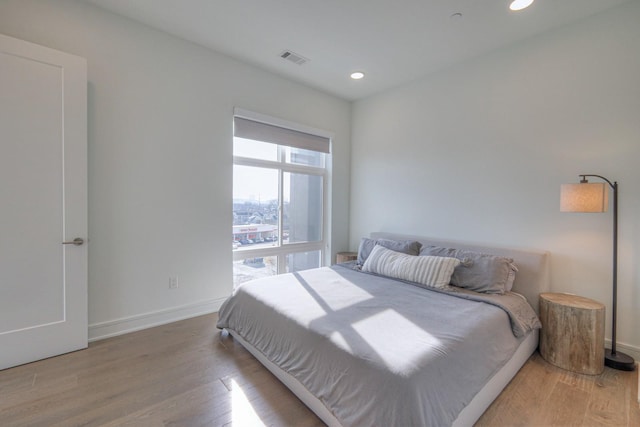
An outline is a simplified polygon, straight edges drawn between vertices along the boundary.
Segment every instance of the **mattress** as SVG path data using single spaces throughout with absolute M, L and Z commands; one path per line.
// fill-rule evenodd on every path
M 218 326 L 228 330 L 254 353 L 288 377 L 321 408 L 313 410 L 340 425 L 452 425 L 476 396 L 512 358 L 539 325 L 532 307 L 520 296 L 510 293 L 500 300 L 453 289 L 437 290 L 423 288 L 411 283 L 359 272 L 344 264 L 261 279 L 243 284 L 220 308 Z

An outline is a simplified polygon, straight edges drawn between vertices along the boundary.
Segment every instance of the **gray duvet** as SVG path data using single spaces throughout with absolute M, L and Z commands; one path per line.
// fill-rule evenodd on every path
M 511 357 L 527 332 L 540 326 L 533 310 L 524 299 L 515 294 L 488 297 L 455 289 L 435 291 L 392 279 L 364 273 L 339 265 L 260 279 L 240 285 L 220 309 L 217 327 L 231 329 L 282 369 L 293 376 L 326 406 L 344 426 L 449 426 L 481 388 Z

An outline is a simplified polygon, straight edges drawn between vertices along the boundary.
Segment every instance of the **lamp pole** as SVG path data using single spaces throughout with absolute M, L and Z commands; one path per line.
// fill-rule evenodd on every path
M 592 174 L 581 174 L 581 183 L 588 183 L 587 177 L 596 177 L 608 183 L 613 191 L 613 275 L 612 323 L 611 350 L 605 349 L 605 365 L 618 370 L 631 371 L 635 370 L 635 363 L 633 358 L 623 353 L 616 351 L 617 310 L 617 275 L 618 237 L 618 185 L 617 181 L 612 182 L 608 179 L 600 175 Z

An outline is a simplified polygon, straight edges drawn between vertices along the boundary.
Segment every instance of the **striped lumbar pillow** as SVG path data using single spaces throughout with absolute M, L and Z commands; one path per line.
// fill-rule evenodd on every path
M 369 272 L 385 276 L 413 282 L 436 288 L 442 288 L 446 286 L 450 283 L 451 276 L 456 266 L 460 265 L 460 260 L 455 258 L 432 256 L 413 256 L 397 252 L 387 249 L 377 244 L 373 249 L 362 267 L 362 271 Z

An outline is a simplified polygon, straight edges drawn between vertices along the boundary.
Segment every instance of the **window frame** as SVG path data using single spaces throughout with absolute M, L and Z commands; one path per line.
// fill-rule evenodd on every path
M 285 145 L 276 144 L 278 148 L 277 160 L 266 160 L 233 155 L 233 165 L 264 168 L 278 171 L 278 245 L 273 247 L 233 249 L 232 254 L 233 262 L 251 258 L 275 256 L 277 260 L 277 274 L 282 274 L 286 272 L 286 256 L 290 254 L 316 251 L 320 251 L 320 266 L 327 265 L 330 252 L 329 227 L 331 222 L 329 197 L 331 181 L 330 177 L 332 133 L 242 109 L 235 107 L 234 112 L 234 119 L 237 117 L 296 131 L 327 138 L 329 142 L 329 153 L 324 153 L 324 167 L 313 166 L 287 162 Z M 292 173 L 318 176 L 322 177 L 322 207 L 321 240 L 310 242 L 297 242 L 283 244 L 282 239 L 283 234 L 284 186 L 283 177 L 285 173 Z

